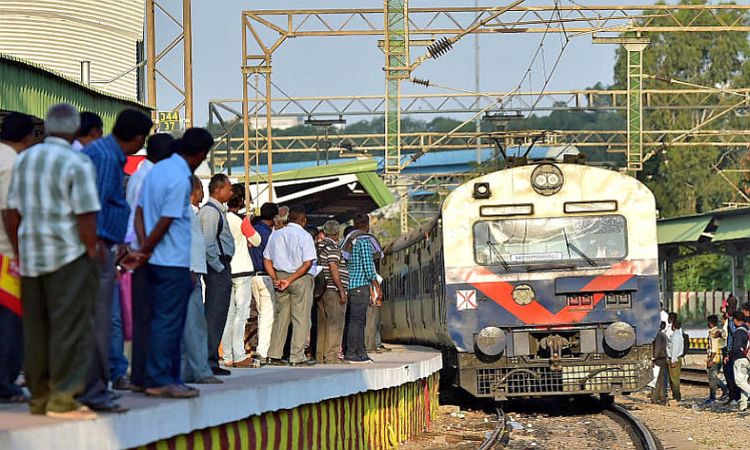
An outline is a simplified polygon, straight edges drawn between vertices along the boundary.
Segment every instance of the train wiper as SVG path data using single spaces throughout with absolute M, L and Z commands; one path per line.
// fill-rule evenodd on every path
M 497 256 L 502 266 L 506 272 L 509 272 L 510 268 L 509 264 L 507 262 L 503 257 L 500 251 L 495 247 L 495 243 L 491 242 L 491 240 L 487 240 L 486 244 L 488 245 L 491 250 L 492 253 Z
M 596 262 L 587 255 L 579 248 L 574 244 L 570 242 L 567 236 L 566 230 L 563 228 L 563 234 L 568 251 L 573 250 L 577 254 L 583 258 L 590 266 L 595 267 L 597 266 Z

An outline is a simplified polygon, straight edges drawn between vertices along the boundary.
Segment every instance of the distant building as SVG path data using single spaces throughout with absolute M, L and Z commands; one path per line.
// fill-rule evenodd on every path
M 0 0 L 0 54 L 17 57 L 76 80 L 81 80 L 81 61 L 90 61 L 91 86 L 111 95 L 137 100 L 138 92 L 138 71 L 133 69 L 143 46 L 145 11 L 144 0 Z

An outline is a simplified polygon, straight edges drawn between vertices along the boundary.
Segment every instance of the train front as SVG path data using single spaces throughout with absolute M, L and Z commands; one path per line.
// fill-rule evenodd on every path
M 651 378 L 651 345 L 659 323 L 658 260 L 654 195 L 636 179 L 608 170 L 581 165 L 541 163 L 507 169 L 472 180 L 453 191 L 443 204 L 442 215 L 446 278 L 447 327 L 457 350 L 455 362 L 459 386 L 476 396 L 500 399 L 558 395 L 629 393 L 642 388 Z

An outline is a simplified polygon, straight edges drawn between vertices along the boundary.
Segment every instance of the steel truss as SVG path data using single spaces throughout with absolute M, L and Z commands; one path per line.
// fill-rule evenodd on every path
M 244 78 L 243 87 L 242 123 L 245 136 L 243 147 L 246 164 L 250 159 L 251 144 L 260 149 L 259 134 L 250 140 L 250 101 L 251 79 L 255 78 L 257 98 L 253 113 L 257 116 L 265 116 L 267 127 L 262 139 L 269 163 L 269 184 L 272 183 L 272 155 L 276 148 L 290 148 L 283 137 L 278 146 L 274 141 L 271 123 L 274 112 L 271 77 L 273 55 L 287 39 L 306 37 L 385 36 L 387 88 L 383 110 L 393 110 L 388 105 L 406 98 L 395 88 L 399 78 L 405 78 L 408 48 L 397 47 L 392 52 L 387 50 L 394 42 L 412 37 L 430 40 L 441 36 L 455 36 L 467 34 L 516 33 L 564 33 L 570 37 L 589 34 L 664 32 L 749 32 L 750 26 L 745 19 L 750 5 L 655 5 L 633 6 L 569 6 L 511 7 L 498 16 L 497 8 L 473 7 L 426 8 L 409 8 L 406 1 L 384 0 L 384 8 L 360 9 L 320 9 L 246 11 L 242 12 L 243 44 L 242 69 Z M 391 136 L 386 150 L 400 156 L 404 138 L 403 134 L 394 145 Z M 638 130 L 638 144 L 647 145 L 649 132 Z M 684 20 L 679 14 L 685 11 L 698 11 L 688 21 Z M 403 24 L 408 24 L 402 33 L 392 34 Z M 299 137 L 290 139 L 304 142 L 307 138 Z M 642 148 L 636 153 L 642 157 Z M 380 97 L 373 100 L 377 102 L 384 98 Z

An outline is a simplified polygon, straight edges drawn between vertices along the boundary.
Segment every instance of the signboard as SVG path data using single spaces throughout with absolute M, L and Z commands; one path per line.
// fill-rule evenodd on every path
M 178 111 L 159 111 L 158 116 L 157 132 L 171 132 L 182 128 L 181 124 L 180 115 Z

